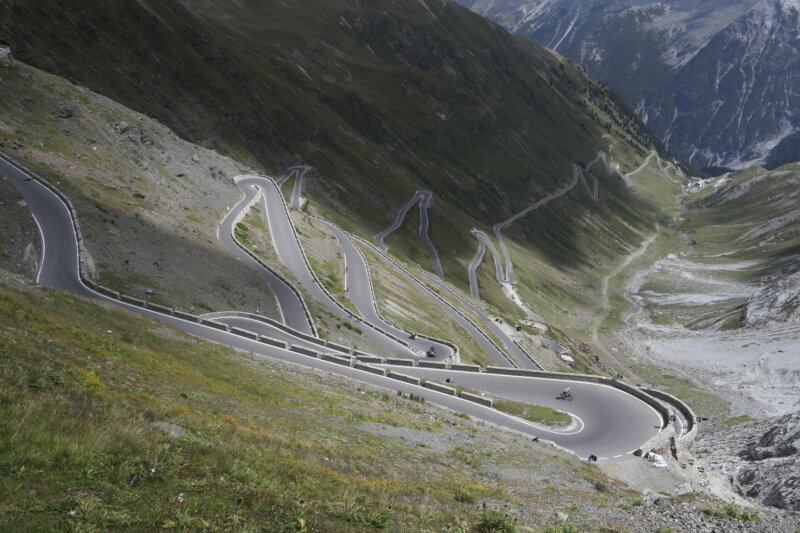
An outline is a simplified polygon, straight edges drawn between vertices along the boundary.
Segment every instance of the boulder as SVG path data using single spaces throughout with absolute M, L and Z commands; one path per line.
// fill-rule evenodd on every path
M 13 56 L 11 52 L 11 49 L 7 46 L 0 45 L 0 65 L 6 66 L 14 64 Z

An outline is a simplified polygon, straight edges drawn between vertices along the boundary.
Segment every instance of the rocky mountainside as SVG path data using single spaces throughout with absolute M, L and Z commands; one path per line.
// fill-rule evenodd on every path
M 771 168 L 800 159 L 800 118 L 795 111 L 800 107 L 800 4 L 795 0 L 671 0 L 656 2 L 641 0 L 463 0 L 470 8 L 495 20 L 516 33 L 531 38 L 579 62 L 587 71 L 617 91 L 673 152 L 700 168 L 723 167 L 738 169 L 759 163 Z
M 747 422 L 717 429 L 712 433 L 700 434 L 697 446 L 703 461 L 724 473 L 745 495 L 767 505 L 800 513 L 800 411 L 792 414 L 757 422 Z

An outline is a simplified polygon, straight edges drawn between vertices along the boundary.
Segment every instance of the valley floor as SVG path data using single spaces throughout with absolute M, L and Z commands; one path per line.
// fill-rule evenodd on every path
M 716 417 L 743 415 L 761 417 L 787 414 L 800 409 L 800 324 L 796 309 L 799 291 L 796 283 L 798 228 L 794 210 L 796 193 L 792 185 L 797 179 L 798 169 L 790 166 L 776 172 L 748 171 L 716 180 L 703 191 L 688 192 L 676 225 L 681 239 L 677 248 L 627 274 L 627 281 L 619 287 L 630 307 L 623 315 L 619 337 L 636 366 L 657 365 L 666 373 L 688 377 L 706 391 L 721 396 L 728 405 L 696 405 L 698 415 Z M 655 374 L 644 369 L 642 378 Z

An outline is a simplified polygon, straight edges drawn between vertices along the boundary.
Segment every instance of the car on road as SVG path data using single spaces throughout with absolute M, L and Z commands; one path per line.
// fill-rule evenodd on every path
M 436 357 L 436 350 L 435 346 L 431 346 L 426 352 L 426 356 L 429 357 Z

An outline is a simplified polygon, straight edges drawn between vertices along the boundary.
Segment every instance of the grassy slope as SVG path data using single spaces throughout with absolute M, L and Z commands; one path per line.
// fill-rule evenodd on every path
M 429 335 L 433 337 L 452 341 L 458 345 L 460 352 L 460 359 L 462 363 L 489 365 L 493 363 L 474 339 L 459 325 L 428 295 L 405 279 L 400 273 L 388 267 L 366 246 L 358 244 L 368 263 L 379 310 L 382 316 L 391 323 L 404 329 Z
M 366 237 L 388 225 L 394 209 L 422 187 L 434 191 L 436 206 L 431 212 L 431 231 L 450 281 L 467 289 L 466 262 L 477 246 L 468 229 L 487 228 L 568 181 L 572 162 L 586 163 L 614 143 L 614 156 L 626 171 L 636 167 L 655 141 L 612 93 L 586 77 L 577 66 L 534 44 L 515 37 L 462 8 L 448 2 L 404 0 L 386 5 L 322 0 L 300 3 L 208 1 L 161 2 L 125 0 L 110 7 L 108 0 L 70 1 L 57 4 L 36 1 L 0 5 L 0 25 L 18 56 L 65 75 L 158 118 L 188 138 L 276 171 L 300 158 L 317 169 L 306 178 L 308 194 L 321 214 Z M 542 272 L 523 272 L 526 298 L 544 307 L 545 317 L 566 328 L 574 318 L 563 314 L 564 306 L 550 305 L 551 292 L 565 304 L 589 305 L 580 312 L 596 313 L 597 273 L 610 269 L 641 237 L 622 222 L 640 229 L 651 224 L 650 200 L 636 198 L 612 178 L 603 179 L 599 205 L 584 199 L 579 189 L 547 211 L 520 221 L 506 235 L 516 243 L 517 264 L 544 263 Z M 427 268 L 430 260 L 407 230 L 395 238 L 394 252 Z M 497 290 L 487 289 L 487 297 L 499 308 L 507 307 Z M 609 231 L 596 232 L 593 220 L 610 218 Z M 557 289 L 564 275 L 574 279 L 570 289 Z
M 602 509 L 623 505 L 626 492 L 609 489 L 599 471 L 450 414 L 319 373 L 275 363 L 264 363 L 222 347 L 194 339 L 114 308 L 105 308 L 60 292 L 38 290 L 3 272 L 0 303 L 0 528 L 11 530 L 55 530 L 162 529 L 224 531 L 401 531 L 440 530 L 451 525 L 471 529 L 487 518 L 478 502 L 505 508 L 531 525 L 551 523 L 554 510 L 564 508 L 565 493 L 572 505 Z M 156 421 L 176 424 L 186 433 L 173 437 L 155 427 Z M 519 479 L 551 478 L 546 494 Z
M 35 223 L 22 197 L 11 183 L 4 179 L 0 179 L 0 204 L 3 208 L 0 212 L 0 268 L 33 277 L 37 269 L 36 261 L 41 252 L 41 241 L 36 229 Z M 28 256 L 26 261 L 26 251 Z
M 800 164 L 793 163 L 770 172 L 755 168 L 735 173 L 720 189 L 716 198 L 710 187 L 689 198 L 690 211 L 685 228 L 696 241 L 696 250 L 702 254 L 710 254 L 733 251 L 725 261 L 776 259 L 785 258 L 800 251 L 800 230 L 798 222 L 786 224 L 771 231 L 745 238 L 749 230 L 755 229 L 768 222 L 790 214 L 797 209 L 797 185 L 800 174 Z M 753 180 L 751 190 L 738 198 L 727 201 L 726 190 Z M 774 263 L 767 263 L 763 269 L 756 272 L 762 274 L 774 267 Z

